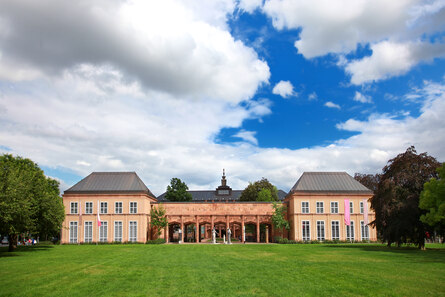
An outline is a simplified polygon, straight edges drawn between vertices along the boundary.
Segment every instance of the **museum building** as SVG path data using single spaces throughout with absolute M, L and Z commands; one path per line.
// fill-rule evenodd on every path
M 191 202 L 172 202 L 165 199 L 165 193 L 156 198 L 135 172 L 93 172 L 63 193 L 63 199 L 66 215 L 61 234 L 61 243 L 116 242 L 143 242 L 157 238 L 157 232 L 150 223 L 150 209 L 161 204 L 165 208 L 168 225 L 160 234 L 168 242 L 211 242 L 213 227 L 217 237 L 224 238 L 229 228 L 234 242 L 273 242 L 276 237 L 285 237 L 290 239 L 307 241 L 314 240 L 348 240 L 353 241 L 376 240 L 376 230 L 367 224 L 374 220 L 375 214 L 371 209 L 369 200 L 373 193 L 345 172 L 305 172 L 288 193 L 278 190 L 279 203 L 287 205 L 287 219 L 290 224 L 290 230 L 275 230 L 271 220 L 273 212 L 273 202 L 239 201 L 242 190 L 234 190 L 228 185 L 224 171 L 221 181 L 221 185 L 214 190 L 188 191 L 192 197 Z

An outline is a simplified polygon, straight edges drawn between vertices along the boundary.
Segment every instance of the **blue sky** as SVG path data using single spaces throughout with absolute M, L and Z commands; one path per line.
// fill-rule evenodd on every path
M 445 126 L 442 119 L 445 109 L 445 1 L 321 1 L 280 0 L 156 1 L 44 1 L 36 4 L 19 0 L 2 2 L 0 12 L 0 153 L 10 153 L 30 158 L 38 163 L 47 175 L 60 180 L 62 191 L 93 171 L 136 171 L 155 194 L 162 194 L 172 177 L 180 177 L 193 189 L 208 189 L 218 186 L 222 168 L 226 169 L 230 186 L 242 189 L 251 181 L 266 177 L 286 192 L 304 171 L 339 171 L 369 173 L 379 172 L 389 159 L 414 144 L 420 153 L 426 151 L 441 161 L 445 159 Z

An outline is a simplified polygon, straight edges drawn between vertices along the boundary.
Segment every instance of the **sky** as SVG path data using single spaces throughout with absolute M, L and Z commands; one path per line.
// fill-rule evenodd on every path
M 378 173 L 390 159 L 414 145 L 418 152 L 427 152 L 443 163 L 445 155 L 445 1 L 387 0 L 220 0 L 110 1 L 2 0 L 0 4 L 0 154 L 8 153 L 32 159 L 43 169 L 46 175 L 59 180 L 63 191 L 94 171 L 135 171 L 156 196 L 162 194 L 173 177 L 181 178 L 192 189 L 212 189 L 219 185 L 223 167 L 232 189 L 244 189 L 248 183 L 265 177 L 280 189 L 288 191 L 304 171 L 345 171 L 349 173 Z

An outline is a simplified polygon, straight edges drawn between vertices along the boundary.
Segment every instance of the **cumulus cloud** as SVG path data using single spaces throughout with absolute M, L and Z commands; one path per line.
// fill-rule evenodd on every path
M 363 94 L 357 91 L 356 90 L 353 100 L 356 101 L 363 103 L 372 103 L 372 99 L 370 97 Z
M 274 27 L 279 30 L 288 29 L 301 29 L 299 39 L 295 41 L 295 46 L 300 54 L 309 59 L 335 53 L 340 57 L 338 65 L 346 68 L 346 72 L 351 74 L 351 83 L 358 84 L 375 81 L 403 74 L 419 63 L 431 60 L 433 58 L 444 56 L 444 46 L 436 34 L 445 30 L 445 1 L 437 1 L 405 0 L 399 1 L 371 0 L 357 1 L 350 1 L 338 0 L 334 1 L 318 0 L 314 1 L 294 0 L 267 0 L 262 8 L 263 12 L 272 19 Z M 354 52 L 359 45 L 370 45 L 373 52 L 372 56 L 355 61 L 348 61 L 344 55 Z
M 293 86 L 290 81 L 279 81 L 274 87 L 272 91 L 273 94 L 279 95 L 284 98 L 287 98 L 291 96 L 295 95 L 293 88 Z
M 238 7 L 242 10 L 247 12 L 250 13 L 254 12 L 254 11 L 262 6 L 262 4 L 263 0 L 240 0 L 238 4 Z
M 249 142 L 255 145 L 258 145 L 258 141 L 255 136 L 256 135 L 256 131 L 250 131 L 242 130 L 240 131 L 234 135 L 232 136 L 243 139 L 244 141 Z
M 341 109 L 341 107 L 337 104 L 334 103 L 330 101 L 327 102 L 323 105 L 330 108 Z

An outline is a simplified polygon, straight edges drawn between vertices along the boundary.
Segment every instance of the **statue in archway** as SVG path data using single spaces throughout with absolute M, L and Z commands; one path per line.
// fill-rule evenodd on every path
M 231 235 L 232 233 L 229 227 L 227 230 L 228 240 L 228 244 L 231 244 Z
M 215 244 L 216 244 L 216 231 L 215 227 L 213 227 L 212 232 L 212 243 Z

